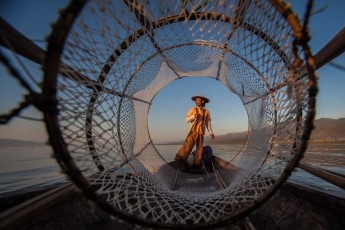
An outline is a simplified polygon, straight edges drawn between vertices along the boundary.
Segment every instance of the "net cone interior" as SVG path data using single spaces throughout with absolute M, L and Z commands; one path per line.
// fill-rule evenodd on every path
M 64 170 L 84 193 L 114 215 L 141 223 L 156 226 L 175 226 L 189 224 L 195 226 L 215 224 L 230 221 L 258 203 L 292 170 L 291 164 L 303 153 L 300 149 L 304 142 L 300 135 L 308 124 L 307 117 L 310 110 L 308 90 L 310 79 L 303 77 L 288 81 L 292 74 L 296 75 L 299 69 L 291 70 L 296 56 L 301 56 L 301 49 L 293 54 L 292 43 L 295 38 L 291 27 L 276 7 L 286 5 L 280 1 L 186 1 L 110 1 L 96 0 L 85 3 L 74 2 L 63 12 L 50 40 L 50 47 L 64 46 L 58 62 L 53 47 L 48 55 L 45 73 L 45 86 L 56 88 L 57 108 L 59 112 L 55 117 L 49 114 L 47 123 L 56 157 Z M 248 137 L 244 146 L 239 154 L 216 171 L 224 186 L 218 189 L 208 189 L 206 183 L 197 183 L 200 177 L 182 186 L 182 180 L 189 177 L 183 173 L 176 174 L 176 169 L 169 164 L 156 149 L 150 138 L 148 127 L 148 115 L 151 103 L 158 92 L 173 80 L 187 76 L 191 77 L 206 76 L 220 81 L 232 92 L 239 96 L 248 114 L 249 124 Z M 69 11 L 76 17 L 72 23 L 67 16 Z M 180 182 L 180 189 L 174 189 L 172 185 Z M 54 65 L 59 67 L 54 76 Z M 76 10 L 79 6 L 80 12 L 77 17 Z

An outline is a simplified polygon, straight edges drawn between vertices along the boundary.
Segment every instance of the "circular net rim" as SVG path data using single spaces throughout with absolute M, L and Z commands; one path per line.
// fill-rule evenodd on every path
M 44 67 L 44 76 L 43 93 L 45 97 L 49 99 L 49 110 L 44 111 L 44 118 L 50 139 L 50 143 L 54 150 L 56 159 L 63 170 L 69 177 L 82 191 L 89 199 L 96 202 L 101 208 L 115 216 L 141 224 L 153 227 L 164 227 L 173 228 L 178 227 L 183 228 L 187 225 L 163 224 L 145 220 L 117 209 L 107 203 L 95 193 L 96 190 L 92 187 L 76 165 L 71 156 L 60 130 L 57 114 L 58 111 L 56 93 L 56 87 L 58 68 L 60 61 L 60 56 L 63 50 L 64 43 L 74 21 L 82 9 L 86 1 L 74 1 L 68 6 L 67 10 L 62 12 L 58 22 L 54 25 L 52 34 L 50 34 L 46 61 Z M 309 91 L 308 104 L 309 112 L 305 121 L 301 142 L 296 155 L 291 160 L 279 178 L 269 190 L 252 204 L 245 209 L 232 215 L 207 223 L 203 223 L 188 225 L 188 228 L 196 228 L 214 226 L 223 226 L 244 217 L 268 199 L 282 184 L 287 179 L 302 157 L 307 145 L 307 141 L 311 132 L 315 112 L 316 80 L 313 70 L 312 56 L 306 42 L 303 47 L 306 56 L 310 82 Z M 288 10 L 282 2 L 271 0 L 270 2 L 282 14 Z M 296 18 L 287 19 L 297 35 L 300 31 L 299 24 Z

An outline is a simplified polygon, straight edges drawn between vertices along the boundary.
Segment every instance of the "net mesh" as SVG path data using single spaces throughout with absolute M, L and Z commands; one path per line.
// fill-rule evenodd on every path
M 307 118 L 310 111 L 308 88 L 311 80 L 306 77 L 298 77 L 299 68 L 292 68 L 296 58 L 302 54 L 302 49 L 293 50 L 294 30 L 278 9 L 282 7 L 289 10 L 283 2 L 251 0 L 237 1 L 139 1 L 93 0 L 82 4 L 82 9 L 71 25 L 70 30 L 66 29 L 68 22 L 65 12 L 60 19 L 60 27 L 56 26 L 50 42 L 51 48 L 63 44 L 63 51 L 57 63 L 55 51 L 48 53 L 45 75 L 45 86 L 55 82 L 58 113 L 54 124 L 47 123 L 56 157 L 63 168 L 75 183 L 87 194 L 113 215 L 152 225 L 165 226 L 192 224 L 196 225 L 209 224 L 229 221 L 254 206 L 293 168 L 294 160 L 303 154 L 301 147 L 304 143 L 301 133 L 309 124 Z M 220 81 L 241 99 L 248 114 L 249 132 L 244 148 L 229 162 L 219 161 L 215 171 L 206 175 L 194 177 L 180 171 L 167 162 L 151 141 L 148 128 L 148 115 L 151 103 L 158 92 L 171 81 L 188 76 L 207 76 Z M 53 65 L 59 65 L 57 76 L 51 74 Z M 68 10 L 72 11 L 81 3 L 72 3 Z M 57 42 L 59 35 L 65 37 L 62 43 Z

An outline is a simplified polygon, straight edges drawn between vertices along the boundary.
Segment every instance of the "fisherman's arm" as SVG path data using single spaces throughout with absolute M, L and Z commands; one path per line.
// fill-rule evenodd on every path
M 194 109 L 190 109 L 186 116 L 186 122 L 192 122 L 196 119 L 196 115 Z
M 215 139 L 215 136 L 212 129 L 211 120 L 210 116 L 209 115 L 206 122 L 206 126 L 211 138 L 211 139 Z

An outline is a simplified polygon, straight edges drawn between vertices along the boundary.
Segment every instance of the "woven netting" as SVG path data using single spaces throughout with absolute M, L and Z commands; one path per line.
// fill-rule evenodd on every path
M 313 108 L 308 90 L 314 85 L 313 78 L 303 75 L 301 65 L 295 65 L 302 54 L 302 48 L 293 49 L 293 42 L 298 36 L 299 23 L 286 5 L 280 1 L 163 1 L 130 1 L 95 0 L 85 2 L 75 1 L 63 12 L 50 38 L 45 69 L 45 95 L 57 99 L 57 112 L 46 113 L 46 122 L 56 157 L 64 170 L 85 194 L 113 215 L 150 226 L 203 226 L 229 222 L 264 201 L 286 178 L 302 156 L 310 130 Z M 222 178 L 224 188 L 211 192 L 206 189 L 194 191 L 186 189 L 172 190 L 177 169 L 169 165 L 155 147 L 149 135 L 148 116 L 151 103 L 158 92 L 176 78 L 206 76 L 221 82 L 241 99 L 248 114 L 249 123 L 248 138 L 240 153 L 228 163 L 238 168 L 230 174 L 219 168 L 218 176 Z

